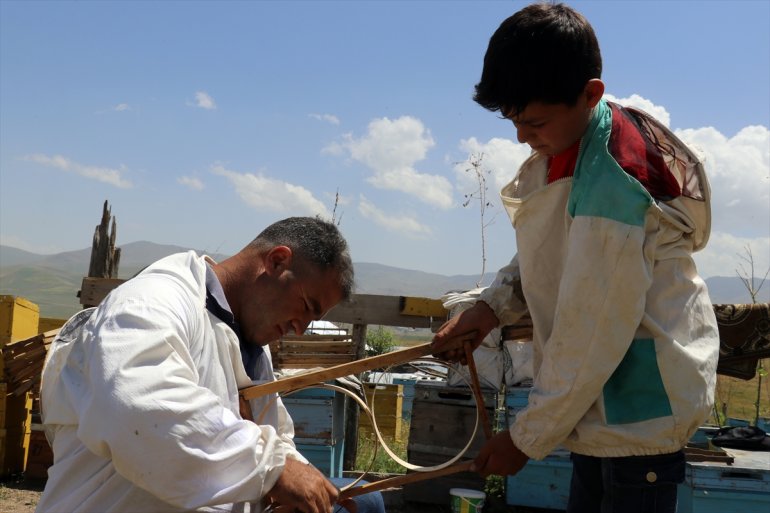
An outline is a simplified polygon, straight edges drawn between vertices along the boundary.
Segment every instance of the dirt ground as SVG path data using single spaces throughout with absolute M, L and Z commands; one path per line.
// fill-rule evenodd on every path
M 0 483 L 0 511 L 4 513 L 33 513 L 38 501 L 44 487 L 44 482 L 40 481 L 25 481 L 21 479 L 10 479 Z

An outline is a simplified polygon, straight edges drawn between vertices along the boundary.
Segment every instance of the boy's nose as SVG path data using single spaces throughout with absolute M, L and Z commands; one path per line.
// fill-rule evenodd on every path
M 517 132 L 517 138 L 518 142 L 523 144 L 528 142 L 531 131 L 528 129 L 524 127 L 518 127 L 516 128 Z

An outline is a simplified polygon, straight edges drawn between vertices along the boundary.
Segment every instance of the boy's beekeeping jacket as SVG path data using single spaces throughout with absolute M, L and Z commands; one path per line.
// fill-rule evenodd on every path
M 165 257 L 113 291 L 96 310 L 78 313 L 66 324 L 50 349 L 42 378 L 42 416 L 56 458 L 36 513 L 87 512 L 126 512 L 235 511 L 259 511 L 259 501 L 280 476 L 286 456 L 307 462 L 294 448 L 292 422 L 279 399 L 270 405 L 265 426 L 241 419 L 237 389 L 253 384 L 243 366 L 236 333 L 206 309 L 206 259 L 189 252 Z M 259 378 L 273 379 L 267 350 Z M 263 407 L 252 402 L 255 419 Z
M 641 112 L 600 101 L 582 140 L 574 175 L 547 184 L 547 157 L 535 153 L 523 164 L 514 180 L 502 189 L 501 198 L 516 231 L 518 254 L 497 276 L 502 285 L 486 289 L 479 298 L 491 306 L 502 325 L 511 324 L 528 309 L 534 325 L 534 384 L 527 408 L 518 413 L 510 431 L 515 445 L 529 456 L 540 460 L 559 444 L 576 453 L 600 457 L 662 454 L 679 450 L 708 415 L 712 406 L 719 343 L 715 317 L 704 281 L 698 276 L 691 254 L 705 246 L 710 230 L 709 188 L 702 165 L 696 156 L 665 127 Z M 633 176 L 642 176 L 647 188 Z

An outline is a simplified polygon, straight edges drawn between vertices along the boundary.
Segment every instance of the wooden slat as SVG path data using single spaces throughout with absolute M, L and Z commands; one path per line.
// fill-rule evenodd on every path
M 301 353 L 312 354 L 317 353 L 324 354 L 328 353 L 335 354 L 353 354 L 355 347 L 352 342 L 324 343 L 304 343 L 300 342 L 292 343 L 288 343 L 284 342 L 281 347 L 279 354 L 296 353 Z
M 81 285 L 81 289 L 79 295 L 81 305 L 86 306 L 96 306 L 115 288 L 122 284 L 126 280 L 114 278 L 100 278 L 84 277 Z
M 320 334 L 305 334 L 303 335 L 285 335 L 281 340 L 282 342 L 303 341 L 347 341 L 351 340 L 351 336 L 346 334 L 342 335 Z
M 444 307 L 442 301 L 438 299 L 427 298 L 423 297 L 415 297 L 401 296 L 399 300 L 399 309 L 400 313 L 407 315 L 429 317 L 447 318 L 449 313 Z
M 401 314 L 400 309 L 400 296 L 393 296 L 362 294 L 354 294 L 350 301 L 340 303 L 330 310 L 324 319 L 332 322 L 365 325 L 380 325 L 438 329 L 445 321 L 447 317 L 425 317 Z
M 473 462 L 469 461 L 457 463 L 444 468 L 427 472 L 416 472 L 377 481 L 348 489 L 340 493 L 338 501 L 340 501 L 364 494 L 396 487 L 400 487 L 408 484 L 462 472 L 466 472 L 471 470 Z
M 354 361 L 354 356 L 349 354 L 342 354 L 338 355 L 328 354 L 297 354 L 295 355 L 279 355 L 274 358 L 274 363 L 280 363 L 283 367 L 290 366 L 294 364 L 299 364 L 317 366 L 321 367 L 340 364 L 348 362 Z

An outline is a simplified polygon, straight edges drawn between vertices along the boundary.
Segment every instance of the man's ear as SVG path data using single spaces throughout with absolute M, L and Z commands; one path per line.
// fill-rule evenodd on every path
M 594 108 L 598 104 L 602 97 L 604 93 L 605 87 L 603 83 L 600 79 L 590 79 L 586 84 L 584 91 L 585 96 L 588 108 Z
M 278 276 L 285 271 L 290 269 L 293 257 L 293 252 L 288 246 L 277 246 L 272 248 L 265 254 L 264 259 L 265 272 L 269 275 Z

